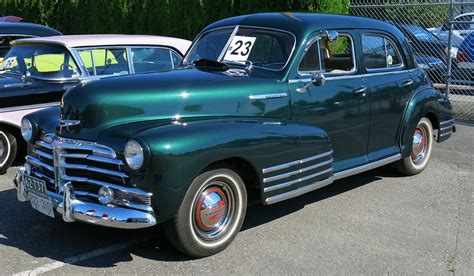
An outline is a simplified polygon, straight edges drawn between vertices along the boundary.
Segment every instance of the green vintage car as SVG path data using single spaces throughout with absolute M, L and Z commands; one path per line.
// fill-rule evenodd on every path
M 348 16 L 284 13 L 272 13 L 241 16 L 218 21 L 205 28 L 196 38 L 179 69 L 167 72 L 116 77 L 84 84 L 64 94 L 60 108 L 53 108 L 28 115 L 23 119 L 22 134 L 30 146 L 25 166 L 20 168 L 15 180 L 19 200 L 31 202 L 33 208 L 52 217 L 60 213 L 66 222 L 79 221 L 110 227 L 136 229 L 163 223 L 167 236 L 178 249 L 194 257 L 208 256 L 222 250 L 232 242 L 243 224 L 248 200 L 255 198 L 268 205 L 301 195 L 332 183 L 336 180 L 391 163 L 403 174 L 412 175 L 419 173 L 427 166 L 434 142 L 443 142 L 455 131 L 451 105 L 447 97 L 433 88 L 425 73 L 417 66 L 406 38 L 394 26 L 375 20 Z

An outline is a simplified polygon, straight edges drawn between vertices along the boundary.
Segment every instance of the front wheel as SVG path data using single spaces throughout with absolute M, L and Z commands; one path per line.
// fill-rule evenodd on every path
M 173 220 L 165 224 L 165 231 L 167 236 L 171 242 L 177 249 L 186 254 L 195 257 L 203 257 L 212 255 L 225 249 L 234 239 L 240 230 L 244 220 L 247 204 L 247 195 L 244 183 L 237 173 L 228 169 L 217 169 L 203 173 L 195 178 L 188 190 Z
M 413 134 L 413 141 L 411 154 L 407 157 L 398 161 L 395 165 L 396 168 L 400 173 L 408 175 L 415 175 L 421 173 L 426 167 L 429 161 L 431 155 L 433 140 L 433 130 L 431 122 L 428 118 L 422 118 L 419 122 Z
M 5 173 L 10 166 L 11 166 L 15 159 L 17 152 L 17 142 L 15 136 L 9 133 L 4 131 L 0 131 L 0 175 Z

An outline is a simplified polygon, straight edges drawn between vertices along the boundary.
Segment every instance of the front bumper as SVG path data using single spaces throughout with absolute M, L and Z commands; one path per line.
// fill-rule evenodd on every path
M 90 202 L 78 200 L 75 196 L 74 189 L 70 183 L 64 184 L 64 194 L 62 195 L 48 191 L 48 194 L 51 199 L 54 211 L 62 215 L 64 222 L 71 222 L 78 221 L 108 227 L 126 229 L 139 229 L 154 226 L 157 222 L 155 216 L 151 213 L 130 209 L 118 207 L 111 205 L 101 205 Z M 20 202 L 28 201 L 28 197 L 23 180 L 23 176 L 26 172 L 24 167 L 20 167 L 14 179 L 14 183 L 17 190 L 17 197 Z

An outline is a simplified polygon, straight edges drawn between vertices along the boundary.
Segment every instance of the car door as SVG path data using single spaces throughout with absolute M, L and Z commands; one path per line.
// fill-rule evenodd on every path
M 324 130 L 329 134 L 333 149 L 334 165 L 335 172 L 357 166 L 366 162 L 367 145 L 368 137 L 369 107 L 366 82 L 358 73 L 356 58 L 357 51 L 354 46 L 358 44 L 354 42 L 355 32 L 348 30 L 341 30 L 335 40 L 330 41 L 327 35 L 321 36 L 317 35 L 309 41 L 302 56 L 301 60 L 289 82 L 289 88 L 291 93 L 292 111 L 293 120 L 318 127 Z M 313 73 L 322 73 L 325 77 L 325 84 L 318 86 L 309 83 Z
M 411 76 L 405 65 L 406 61 L 401 54 L 402 52 L 400 46 L 393 37 L 388 34 L 371 31 L 361 31 L 363 71 L 368 85 L 368 95 L 370 102 L 370 121 L 368 151 L 368 155 L 369 161 L 373 161 L 399 153 L 398 142 L 398 135 L 403 114 L 407 103 L 412 94 L 413 89 Z

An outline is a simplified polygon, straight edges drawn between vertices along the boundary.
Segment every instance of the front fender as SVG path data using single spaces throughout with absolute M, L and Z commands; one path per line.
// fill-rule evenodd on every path
M 400 139 L 400 145 L 402 157 L 404 158 L 410 155 L 412 148 L 412 144 L 413 134 L 419 121 L 423 117 L 427 117 L 431 120 L 434 129 L 439 129 L 439 122 L 445 121 L 453 119 L 452 107 L 448 99 L 434 88 L 426 88 L 415 93 L 409 102 L 405 111 Z M 438 137 L 438 142 L 441 142 L 440 137 Z
M 258 176 L 258 181 L 262 188 L 262 169 L 268 167 L 299 159 L 327 151 L 331 148 L 327 133 L 319 128 L 297 124 L 291 122 L 267 121 L 260 119 L 228 119 L 224 120 L 213 120 L 174 124 L 148 129 L 135 135 L 134 139 L 146 142 L 152 155 L 149 165 L 144 174 L 148 175 L 144 188 L 154 193 L 153 202 L 161 221 L 171 218 L 175 213 L 193 179 L 213 163 L 231 158 L 237 158 L 243 160 L 251 165 Z

